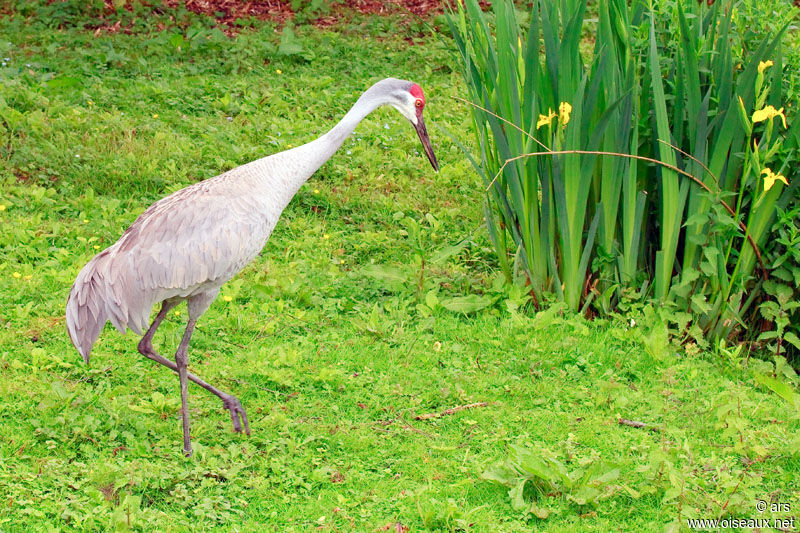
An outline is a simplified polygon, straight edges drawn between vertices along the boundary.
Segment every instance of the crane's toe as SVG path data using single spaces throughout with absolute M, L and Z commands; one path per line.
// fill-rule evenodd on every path
M 233 425 L 234 432 L 242 432 L 242 423 L 244 426 L 244 430 L 247 435 L 250 435 L 249 425 L 246 413 L 239 400 L 233 396 L 228 396 L 223 399 L 224 408 L 229 410 Z

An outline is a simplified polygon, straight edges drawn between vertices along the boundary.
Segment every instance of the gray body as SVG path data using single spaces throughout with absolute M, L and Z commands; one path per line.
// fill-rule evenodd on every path
M 184 397 L 186 376 L 221 397 L 234 420 L 234 428 L 239 429 L 234 410 L 240 410 L 246 427 L 247 422 L 240 404 L 233 409 L 228 403 L 239 402 L 185 371 L 186 353 L 194 324 L 216 297 L 220 288 L 258 255 L 267 241 L 285 207 L 305 181 L 332 155 L 365 116 L 381 105 L 392 104 L 417 127 L 424 129 L 419 109 L 419 125 L 412 115 L 414 100 L 408 93 L 411 82 L 389 78 L 378 82 L 364 93 L 346 115 L 333 129 L 310 143 L 254 161 L 180 190 L 156 202 L 137 218 L 116 243 L 99 253 L 80 271 L 71 289 L 66 308 L 66 324 L 72 342 L 87 363 L 94 343 L 108 320 L 123 334 L 128 328 L 140 334 L 147 331 L 138 348 L 145 355 L 179 372 Z M 156 354 L 151 345 L 153 334 L 170 308 L 187 299 L 189 322 L 174 364 Z M 188 413 L 184 398 L 184 451 L 191 453 L 188 437 Z M 162 302 L 161 311 L 148 330 L 148 322 L 153 306 Z
M 92 348 L 105 323 L 109 321 L 122 333 L 128 328 L 140 334 L 148 327 L 149 316 L 154 305 L 169 299 L 196 299 L 199 315 L 214 301 L 220 287 L 254 259 L 263 248 L 283 211 L 303 183 L 334 153 L 362 119 L 380 105 L 390 103 L 386 98 L 397 86 L 406 87 L 412 83 L 390 78 L 377 83 L 364 93 L 348 114 L 332 130 L 310 143 L 251 162 L 209 179 L 184 188 L 158 201 L 141 214 L 116 243 L 98 254 L 81 270 L 71 290 L 66 309 L 67 328 L 75 346 L 87 362 Z

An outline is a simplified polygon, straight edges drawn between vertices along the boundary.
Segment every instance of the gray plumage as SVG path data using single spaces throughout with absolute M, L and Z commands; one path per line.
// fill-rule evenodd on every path
M 180 190 L 156 202 L 137 218 L 116 243 L 99 253 L 80 271 L 70 292 L 66 308 L 66 323 L 70 338 L 87 363 L 93 346 L 107 321 L 123 333 L 129 328 L 139 334 L 147 331 L 138 348 L 143 354 L 173 369 L 181 375 L 184 425 L 184 452 L 191 453 L 188 434 L 188 411 L 185 400 L 185 382 L 188 378 L 221 397 L 226 407 L 230 409 L 235 429 L 240 430 L 237 413 L 241 416 L 248 432 L 246 416 L 237 400 L 186 372 L 185 363 L 189 340 L 194 324 L 216 297 L 221 286 L 254 259 L 263 248 L 285 207 L 301 186 L 337 149 L 365 116 L 381 105 L 391 104 L 413 124 L 434 169 L 438 167 L 429 142 L 422 117 L 424 98 L 419 87 L 411 82 L 390 78 L 378 82 L 365 92 L 340 122 L 326 134 L 307 144 L 257 160 Z M 151 344 L 152 336 L 169 308 L 187 299 L 189 323 L 174 364 L 155 353 Z M 162 302 L 161 311 L 148 330 L 148 321 L 153 306 Z

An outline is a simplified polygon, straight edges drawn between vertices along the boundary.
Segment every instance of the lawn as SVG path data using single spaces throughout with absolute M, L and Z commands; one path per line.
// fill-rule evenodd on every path
M 291 42 L 269 23 L 256 23 L 232 39 L 199 18 L 171 26 L 168 14 L 134 22 L 131 33 L 48 28 L 40 20 L 0 15 L 0 115 L 5 120 L 0 147 L 0 415 L 0 530 L 329 530 L 602 531 L 686 527 L 686 518 L 798 516 L 800 448 L 796 374 L 781 360 L 759 359 L 722 345 L 708 352 L 670 345 L 664 326 L 639 308 L 612 320 L 587 321 L 556 306 L 537 314 L 520 288 L 504 288 L 483 223 L 483 189 L 449 132 L 466 143 L 469 114 L 453 97 L 463 90 L 449 42 L 386 18 L 360 17 L 327 29 L 298 26 Z M 376 111 L 293 199 L 261 256 L 233 280 L 200 321 L 190 352 L 190 370 L 239 398 L 248 411 L 252 436 L 235 435 L 218 399 L 195 387 L 189 388 L 194 457 L 182 455 L 178 378 L 136 352 L 137 337 L 106 328 L 86 366 L 68 339 L 63 321 L 66 296 L 79 269 L 98 251 L 110 245 L 147 205 L 173 191 L 259 157 L 312 140 L 332 126 L 368 85 L 387 75 L 417 81 L 427 92 L 426 120 L 442 170 L 434 174 L 411 127 L 391 108 Z M 178 306 L 153 343 L 164 356 L 172 355 L 183 331 L 187 308 Z M 757 510 L 758 500 L 789 505 L 775 512 Z

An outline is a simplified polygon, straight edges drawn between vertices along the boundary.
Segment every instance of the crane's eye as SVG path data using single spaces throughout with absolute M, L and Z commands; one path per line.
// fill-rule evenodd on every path
M 423 105 L 423 103 L 421 99 L 416 99 L 415 104 L 415 105 L 417 108 L 421 108 Z

